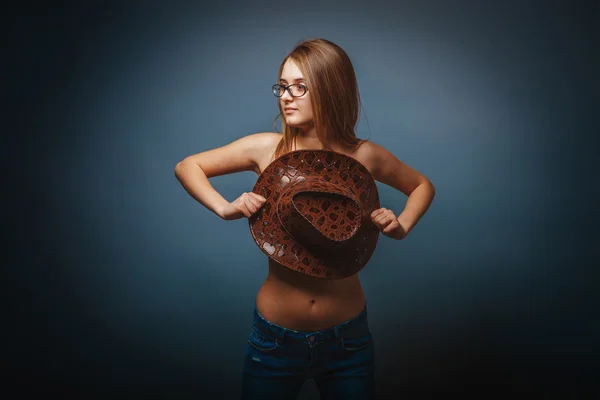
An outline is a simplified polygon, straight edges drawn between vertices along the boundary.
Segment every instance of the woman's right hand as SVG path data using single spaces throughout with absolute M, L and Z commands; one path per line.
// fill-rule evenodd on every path
M 266 201 L 264 197 L 252 192 L 243 193 L 243 194 L 232 202 L 228 203 L 220 210 L 219 215 L 223 220 L 235 220 L 244 217 L 248 218 L 259 210 Z

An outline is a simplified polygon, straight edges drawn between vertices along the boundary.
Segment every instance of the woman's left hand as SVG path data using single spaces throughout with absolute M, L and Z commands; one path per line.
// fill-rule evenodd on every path
M 380 208 L 372 212 L 371 217 L 372 221 L 377 227 L 384 235 L 397 240 L 401 240 L 405 238 L 407 234 L 406 230 L 402 226 L 399 222 L 395 214 L 391 210 L 384 208 Z

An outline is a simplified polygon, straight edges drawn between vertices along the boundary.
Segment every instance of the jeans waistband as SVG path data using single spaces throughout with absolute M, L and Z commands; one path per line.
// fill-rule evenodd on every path
M 253 326 L 260 331 L 266 334 L 274 335 L 282 340 L 285 337 L 300 339 L 304 339 L 308 337 L 315 337 L 312 339 L 326 339 L 343 337 L 347 335 L 350 336 L 355 332 L 361 334 L 368 330 L 367 313 L 367 306 L 366 302 L 363 310 L 356 316 L 344 322 L 329 328 L 317 331 L 300 331 L 283 327 L 269 321 L 263 317 L 255 305 L 254 312 L 254 321 Z

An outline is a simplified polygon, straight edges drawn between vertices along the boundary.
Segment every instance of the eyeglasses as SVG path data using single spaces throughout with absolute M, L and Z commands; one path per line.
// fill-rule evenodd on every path
M 304 95 L 309 90 L 306 86 L 302 84 L 297 84 L 287 85 L 275 84 L 272 88 L 273 94 L 277 97 L 282 97 L 285 91 L 287 90 L 289 94 L 293 97 L 300 97 Z

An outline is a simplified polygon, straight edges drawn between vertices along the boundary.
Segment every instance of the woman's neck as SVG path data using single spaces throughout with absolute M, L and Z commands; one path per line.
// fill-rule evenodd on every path
M 308 127 L 299 127 L 298 130 L 297 137 L 302 139 L 311 140 L 319 140 L 316 131 L 314 124 L 312 124 Z

